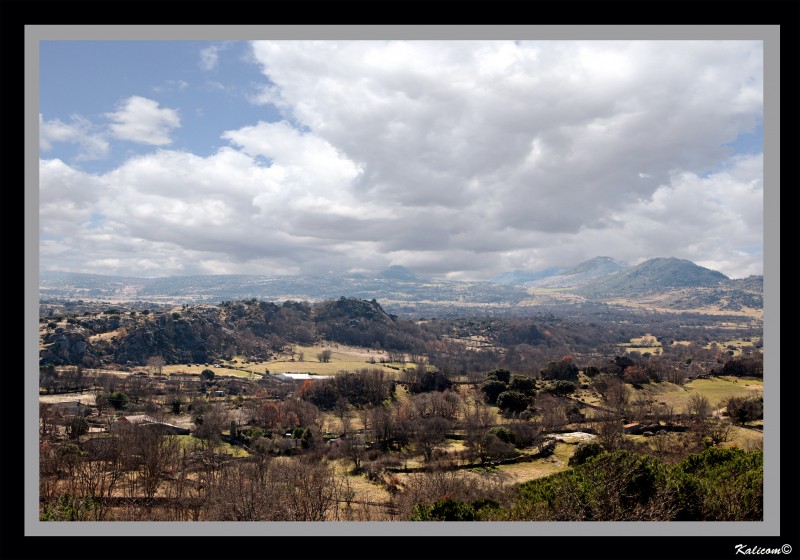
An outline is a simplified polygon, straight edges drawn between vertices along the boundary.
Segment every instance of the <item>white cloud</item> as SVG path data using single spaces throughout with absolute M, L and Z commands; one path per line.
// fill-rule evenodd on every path
M 70 123 L 65 123 L 57 118 L 46 120 L 39 114 L 39 132 L 40 150 L 45 152 L 52 149 L 54 143 L 64 142 L 77 144 L 80 148 L 76 160 L 92 160 L 101 159 L 107 156 L 109 149 L 109 144 L 99 133 L 95 131 L 95 127 L 86 119 L 78 115 L 73 115 Z
M 180 120 L 177 110 L 169 108 L 160 108 L 158 101 L 138 96 L 131 96 L 120 103 L 115 112 L 107 113 L 106 116 L 112 121 L 109 127 L 113 135 L 120 139 L 140 143 L 160 146 L 170 144 L 172 141 L 169 135 L 173 129 L 180 127 Z
M 189 87 L 189 83 L 184 80 L 167 80 L 161 84 L 152 87 L 153 91 L 158 92 L 156 93 L 175 91 L 184 91 Z
M 646 195 L 666 180 L 673 169 L 697 169 L 716 164 L 724 154 L 721 144 L 732 139 L 761 111 L 760 98 L 750 94 L 733 108 L 727 104 L 744 90 L 757 91 L 760 85 L 758 43 L 716 43 L 670 46 L 656 42 L 537 43 L 463 42 L 318 42 L 255 42 L 254 53 L 273 85 L 269 98 L 364 169 L 360 189 L 366 197 L 394 200 L 409 207 L 436 204 L 468 206 L 474 198 L 470 183 L 503 198 L 492 218 L 518 228 L 575 231 L 582 223 L 581 213 L 611 208 L 632 196 Z M 577 190 L 579 197 L 564 197 L 565 190 Z M 640 172 L 651 176 L 649 181 L 638 180 Z
M 538 241 L 556 233 L 562 240 L 575 239 L 594 224 L 614 223 L 616 210 L 636 200 L 647 200 L 679 172 L 701 173 L 726 159 L 724 144 L 755 125 L 762 111 L 761 44 L 757 42 L 425 42 L 253 42 L 253 52 L 270 82 L 261 101 L 274 103 L 361 168 L 355 189 L 364 201 L 381 202 L 433 220 L 415 231 L 388 238 L 385 246 L 421 250 L 423 246 L 466 250 L 476 247 L 487 254 L 526 242 L 529 256 L 543 253 Z M 579 259 L 593 256 L 573 241 L 569 253 Z M 489 262 L 486 258 L 475 260 L 476 267 Z
M 218 67 L 219 59 L 219 53 L 224 46 L 216 44 L 205 48 L 200 51 L 200 58 L 199 65 L 202 70 L 209 71 L 213 70 Z
M 98 273 L 114 258 L 114 272 L 185 273 L 258 272 L 268 274 L 376 269 L 400 263 L 418 271 L 460 278 L 489 278 L 504 270 L 568 266 L 600 254 L 633 262 L 656 256 L 685 257 L 733 276 L 761 272 L 763 236 L 762 156 L 733 157 L 724 145 L 752 128 L 762 115 L 762 51 L 760 42 L 428 42 L 253 42 L 253 53 L 266 76 L 262 101 L 278 106 L 286 120 L 232 126 L 221 135 L 231 145 L 206 156 L 163 149 L 132 158 L 105 175 L 83 175 L 62 163 L 46 162 L 48 211 L 55 210 L 59 180 L 65 185 L 64 197 L 75 197 L 73 235 L 50 243 L 54 267 L 68 267 L 69 259 Z M 154 145 L 168 145 L 170 130 L 180 125 L 177 113 L 145 98 L 128 98 L 113 116 L 117 136 Z M 85 178 L 94 199 L 78 190 Z
M 106 191 L 106 184 L 101 178 L 76 170 L 57 158 L 52 160 L 40 160 L 39 171 L 39 221 L 40 235 L 53 241 L 58 247 L 70 246 L 72 237 L 82 237 L 84 232 L 93 230 L 92 220 L 101 205 Z M 79 266 L 84 254 L 68 254 L 70 259 L 77 259 L 72 266 Z M 42 253 L 42 263 L 46 261 Z

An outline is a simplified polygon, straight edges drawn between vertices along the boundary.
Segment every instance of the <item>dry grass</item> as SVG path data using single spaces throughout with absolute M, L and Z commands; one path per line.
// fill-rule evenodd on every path
M 629 343 L 620 344 L 619 346 L 624 347 L 626 353 L 634 352 L 656 354 L 661 354 L 663 350 L 661 343 L 657 340 L 655 336 L 648 334 L 642 335 L 644 336 L 631 338 Z
M 415 366 L 409 363 L 404 366 L 397 364 L 381 364 L 379 359 L 386 359 L 385 352 L 340 345 L 319 346 L 295 346 L 293 354 L 278 355 L 275 359 L 259 363 L 253 362 L 247 363 L 245 357 L 238 356 L 234 358 L 237 362 L 223 362 L 227 365 L 244 370 L 260 373 L 267 371 L 271 373 L 307 373 L 325 375 L 332 375 L 340 371 L 353 371 L 365 368 L 378 369 L 394 375 L 404 368 Z M 317 356 L 325 349 L 332 350 L 329 362 L 321 362 Z M 374 358 L 375 363 L 370 363 L 370 358 Z M 299 360 L 301 353 L 304 360 Z
M 71 402 L 80 401 L 82 404 L 94 406 L 95 404 L 95 394 L 92 392 L 85 392 L 87 393 L 73 394 L 63 394 L 43 395 L 39 395 L 39 402 L 49 404 L 65 402 Z
M 102 340 L 110 340 L 120 336 L 120 338 L 125 335 L 124 329 L 121 328 L 114 331 L 92 335 L 87 338 L 87 342 L 91 343 L 95 343 Z
M 762 430 L 755 429 L 742 426 L 738 426 L 734 428 L 731 440 L 727 445 L 734 445 L 746 450 L 763 449 L 763 443 L 764 439 Z
M 241 447 L 232 445 L 226 442 L 222 441 L 214 445 L 214 451 L 218 453 L 223 453 L 235 457 L 248 457 L 249 453 Z M 182 449 L 192 450 L 198 448 L 202 445 L 202 440 L 192 435 L 174 435 L 169 437 L 176 439 L 181 447 Z
M 746 340 L 741 338 L 722 342 L 710 342 L 704 347 L 710 349 L 714 348 L 727 351 L 729 350 L 733 351 L 733 356 L 742 356 L 744 347 L 751 348 L 753 345 L 753 339 Z
M 491 469 L 506 478 L 507 483 L 512 484 L 517 484 L 561 472 L 569 469 L 568 462 L 574 451 L 576 446 L 565 443 L 557 443 L 553 455 L 533 461 L 498 466 Z

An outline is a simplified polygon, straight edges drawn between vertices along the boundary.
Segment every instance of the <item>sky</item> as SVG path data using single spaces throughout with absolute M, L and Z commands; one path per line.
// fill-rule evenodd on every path
M 598 255 L 637 264 L 655 256 L 687 259 L 735 278 L 763 273 L 763 45 L 761 41 L 466 41 L 44 41 L 40 43 L 39 167 L 40 269 L 148 277 L 205 274 L 318 275 L 378 271 L 397 264 L 417 273 L 450 280 L 486 280 L 506 271 L 568 267 Z

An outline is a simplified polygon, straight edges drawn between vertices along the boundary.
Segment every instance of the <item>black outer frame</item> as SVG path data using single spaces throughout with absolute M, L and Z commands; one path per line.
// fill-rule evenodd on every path
M 21 142 L 24 68 L 24 25 L 188 25 L 287 24 L 302 25 L 344 24 L 373 25 L 781 25 L 782 115 L 783 180 L 786 185 L 799 185 L 797 172 L 798 92 L 796 78 L 798 68 L 800 4 L 797 0 L 637 0 L 496 0 L 492 2 L 395 0 L 351 1 L 222 1 L 139 0 L 99 1 L 5 0 L 0 4 L 2 74 L 4 85 L 0 90 L 4 155 L 12 151 L 2 168 L 4 185 L 17 187 L 22 178 L 23 151 Z M 658 537 L 632 536 L 529 536 L 475 537 L 431 536 L 249 537 L 109 536 L 41 537 L 25 536 L 22 515 L 23 485 L 16 483 L 25 476 L 20 453 L 9 456 L 10 444 L 2 447 L 5 460 L 0 460 L 1 517 L 0 557 L 10 559 L 98 558 L 131 559 L 221 559 L 237 556 L 280 558 L 373 558 L 394 559 L 515 557 L 520 558 L 707 559 L 737 557 L 736 543 L 772 549 L 789 544 L 794 550 L 783 558 L 798 557 L 798 471 L 792 455 L 799 421 L 791 398 L 799 395 L 796 376 L 782 377 L 781 430 L 787 445 L 781 456 L 781 512 L 780 537 L 671 536 Z M 32 413 L 5 399 L 1 411 L 4 426 L 14 426 L 20 414 Z M 22 376 L 7 370 L 4 394 L 14 393 L 22 388 Z M 6 431 L 7 442 L 14 437 L 14 429 Z M 25 192 L 14 188 L 15 197 Z M 5 223 L 19 226 L 12 219 Z

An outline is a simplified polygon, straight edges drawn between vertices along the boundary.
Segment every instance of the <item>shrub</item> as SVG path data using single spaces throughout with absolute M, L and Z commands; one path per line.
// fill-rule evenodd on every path
M 506 391 L 497 396 L 497 405 L 503 412 L 522 412 L 528 407 L 529 401 L 527 397 L 523 394 L 515 391 Z
M 511 378 L 511 372 L 506 369 L 496 369 L 486 373 L 488 379 L 495 379 L 504 383 L 509 383 Z
M 443 498 L 431 504 L 417 504 L 412 512 L 411 521 L 478 521 L 485 515 L 491 511 L 499 509 L 499 505 L 496 501 L 488 499 L 480 499 L 467 503 L 458 501 L 451 498 Z
M 587 377 L 592 378 L 600 374 L 601 373 L 599 368 L 594 366 L 589 366 L 585 368 L 584 372 Z
M 535 391 L 536 387 L 535 381 L 529 376 L 520 376 L 514 375 L 508 386 L 509 390 L 516 391 L 528 395 L 532 394 Z
M 116 410 L 120 410 L 126 407 L 129 401 L 129 398 L 126 394 L 118 391 L 111 393 L 108 397 L 108 401 L 111 406 Z
M 604 450 L 603 446 L 600 443 L 592 441 L 593 442 L 585 442 L 578 444 L 573 455 L 567 463 L 571 466 L 575 466 L 583 464 L 590 458 L 601 454 Z
M 556 395 L 567 395 L 573 393 L 577 390 L 577 384 L 570 381 L 566 381 L 560 380 L 556 381 L 552 387 L 548 389 L 548 393 L 549 392 Z
M 552 361 L 541 371 L 542 378 L 556 380 L 570 380 L 577 381 L 579 371 L 578 369 L 571 360 L 564 359 L 558 362 Z
M 759 397 L 730 397 L 726 402 L 726 408 L 729 415 L 735 422 L 741 424 L 758 419 L 763 418 L 763 399 Z
M 66 428 L 67 434 L 70 439 L 77 439 L 84 434 L 88 433 L 89 427 L 88 423 L 84 417 L 80 416 L 74 416 L 66 423 Z
M 411 521 L 476 521 L 475 509 L 469 504 L 447 498 L 439 500 L 432 504 L 417 504 L 412 512 Z
M 416 371 L 411 373 L 412 382 L 409 385 L 410 392 L 415 393 L 437 391 L 441 392 L 452 387 L 452 383 L 445 374 L 439 371 L 428 371 L 422 372 Z
M 509 443 L 516 445 L 516 436 L 515 432 L 508 428 L 500 426 L 500 427 L 491 428 L 488 432 L 494 435 L 499 439 L 504 442 Z
M 495 379 L 490 379 L 481 385 L 481 390 L 484 394 L 486 401 L 493 404 L 496 403 L 499 395 L 508 389 L 506 383 Z

